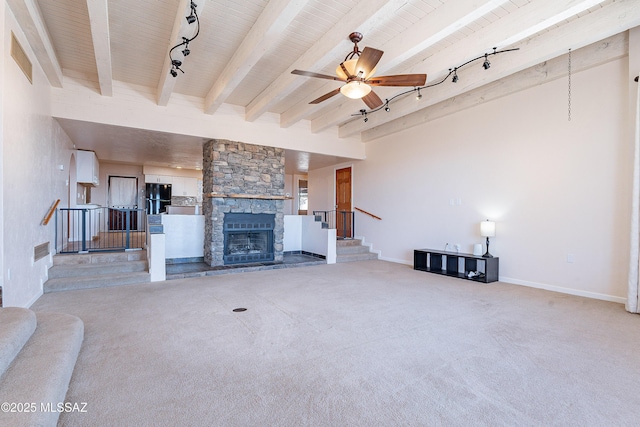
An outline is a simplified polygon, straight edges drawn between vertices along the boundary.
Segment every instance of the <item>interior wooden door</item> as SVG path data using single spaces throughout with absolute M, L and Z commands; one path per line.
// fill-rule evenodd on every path
M 351 198 L 352 192 L 352 172 L 351 167 L 336 170 L 336 221 L 337 237 L 352 237 L 352 202 Z

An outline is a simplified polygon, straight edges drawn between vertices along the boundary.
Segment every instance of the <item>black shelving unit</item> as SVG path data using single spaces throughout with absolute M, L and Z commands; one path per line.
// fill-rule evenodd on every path
M 499 280 L 499 257 L 487 258 L 471 254 L 427 249 L 418 249 L 414 251 L 414 269 L 422 271 L 454 277 L 485 283 L 495 282 Z M 480 274 L 475 274 L 469 277 L 469 272 L 480 272 Z M 462 263 L 463 269 L 460 268 Z

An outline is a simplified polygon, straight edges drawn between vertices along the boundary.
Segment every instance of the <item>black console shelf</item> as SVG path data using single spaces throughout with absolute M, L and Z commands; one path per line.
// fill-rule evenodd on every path
M 499 257 L 487 258 L 470 254 L 447 251 L 442 251 L 427 249 L 418 249 L 414 251 L 414 269 L 433 273 L 470 280 L 485 283 L 495 282 L 499 280 Z M 477 272 L 480 271 L 480 274 L 475 274 L 469 277 L 469 272 Z

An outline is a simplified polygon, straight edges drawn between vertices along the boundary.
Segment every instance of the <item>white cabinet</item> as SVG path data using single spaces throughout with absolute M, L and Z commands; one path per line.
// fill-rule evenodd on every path
M 172 185 L 172 196 L 181 196 L 196 197 L 198 193 L 198 181 L 196 178 L 182 177 L 175 177 L 174 175 Z
M 93 151 L 76 150 L 76 174 L 77 182 L 81 184 L 87 184 L 95 186 L 99 186 L 99 168 L 98 159 Z
M 176 177 L 161 175 L 150 174 L 146 174 L 145 177 L 145 183 L 152 183 L 169 184 L 173 184 L 173 181 Z

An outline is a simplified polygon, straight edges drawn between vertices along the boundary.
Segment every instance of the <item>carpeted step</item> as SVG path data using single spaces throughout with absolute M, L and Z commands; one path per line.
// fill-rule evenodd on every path
M 352 262 L 356 261 L 373 260 L 378 260 L 378 254 L 369 252 L 361 254 L 352 254 L 342 255 L 336 256 L 336 263 Z
M 147 271 L 147 260 L 141 260 L 139 261 L 101 263 L 55 265 L 49 269 L 48 276 L 50 279 L 54 279 L 66 277 L 94 276 L 117 273 L 130 273 Z
M 134 251 L 112 252 L 95 252 L 84 254 L 58 254 L 53 257 L 53 266 L 62 265 L 88 264 L 121 262 L 146 260 L 147 258 L 146 250 L 138 250 Z
M 357 254 L 370 253 L 369 248 L 370 247 L 360 245 L 358 246 L 354 245 L 351 245 L 347 246 L 337 246 L 336 249 L 336 254 L 338 255 Z
M 362 243 L 362 239 L 339 239 L 336 242 L 338 247 L 360 246 Z
M 87 276 L 65 277 L 50 279 L 44 284 L 43 289 L 44 293 L 60 291 L 97 288 L 144 283 L 150 282 L 150 273 L 143 271 L 139 272 L 97 275 L 93 276 Z
M 32 335 L 36 328 L 37 324 L 36 316 L 34 312 L 28 309 L 13 307 L 0 308 L 0 378 L 11 363 Z
M 61 402 L 65 402 L 65 397 L 84 336 L 84 326 L 81 320 L 68 314 L 40 312 L 36 313 L 37 325 L 34 333 L 0 379 L 0 402 L 22 404 L 22 412 L 0 412 L 0 426 L 55 426 L 59 416 L 56 405 Z M 24 412 L 25 405 L 29 405 L 29 412 Z

